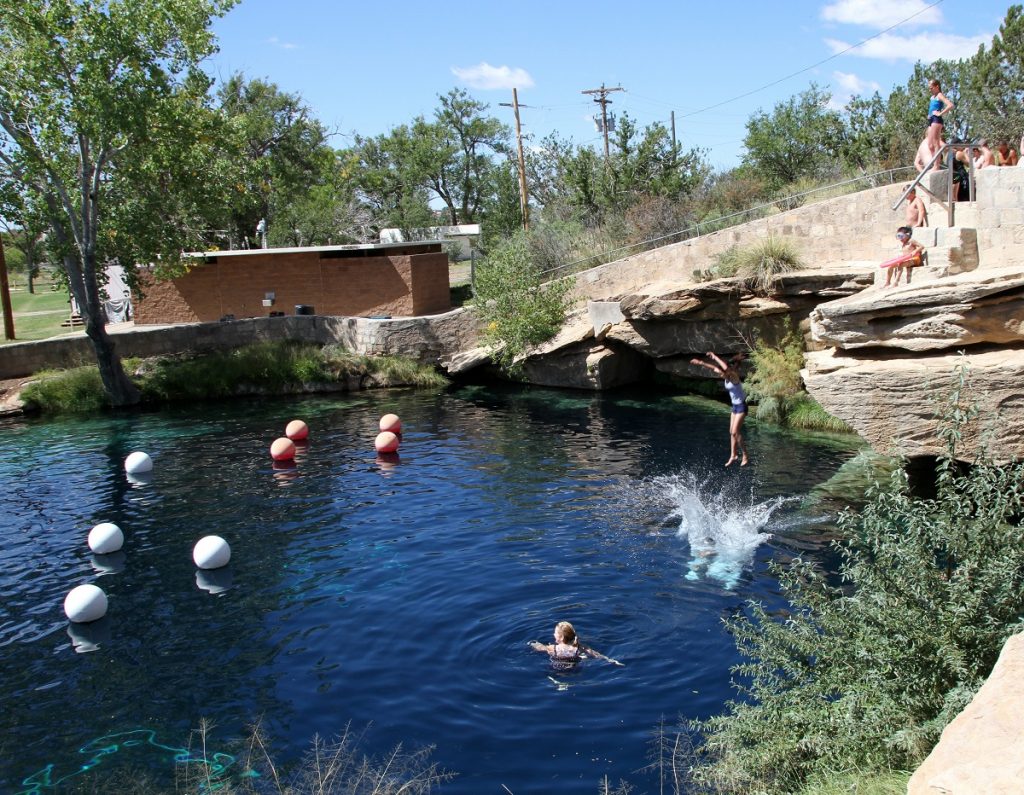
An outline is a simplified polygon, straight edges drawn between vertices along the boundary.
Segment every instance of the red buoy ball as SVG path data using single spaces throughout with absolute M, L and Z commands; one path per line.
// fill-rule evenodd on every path
M 375 450 L 379 453 L 393 453 L 397 451 L 399 446 L 399 441 L 398 437 L 395 433 L 388 431 L 384 431 L 377 435 L 375 442 Z
M 402 425 L 399 417 L 394 414 L 386 414 L 380 419 L 379 426 L 380 431 L 385 432 L 390 432 L 396 434 L 400 434 L 402 429 Z
M 282 437 L 275 440 L 272 444 L 270 450 L 272 458 L 276 461 L 292 460 L 296 452 L 296 447 L 293 441 L 290 439 Z
M 304 421 L 296 419 L 287 424 L 285 432 L 285 436 L 294 441 L 307 439 L 309 431 L 307 424 Z

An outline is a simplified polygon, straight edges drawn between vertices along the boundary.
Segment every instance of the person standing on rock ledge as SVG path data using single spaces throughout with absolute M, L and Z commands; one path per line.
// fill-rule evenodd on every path
M 706 356 L 712 360 L 712 364 L 696 358 L 691 359 L 690 363 L 710 370 L 724 379 L 724 386 L 730 397 L 731 406 L 730 429 L 730 457 L 726 463 L 727 467 L 736 462 L 739 452 L 741 456 L 741 466 L 748 466 L 749 460 L 742 434 L 742 427 L 748 411 L 745 394 L 737 368 L 739 363 L 744 357 L 742 353 L 735 354 L 728 364 L 713 352 L 707 352 Z

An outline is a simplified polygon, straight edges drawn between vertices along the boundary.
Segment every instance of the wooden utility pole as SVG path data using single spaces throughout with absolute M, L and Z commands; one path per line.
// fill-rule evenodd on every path
M 512 91 L 513 103 L 498 103 L 502 106 L 514 108 L 515 128 L 518 152 L 518 164 L 520 191 L 520 205 L 524 232 L 529 230 L 529 207 L 524 153 L 522 139 L 517 89 L 513 87 Z M 526 104 L 521 107 L 530 107 Z
M 608 94 L 616 91 L 624 91 L 623 87 L 606 88 L 603 83 L 599 89 L 584 90 L 580 93 L 587 94 L 597 94 L 593 101 L 601 104 L 602 120 L 602 129 L 604 140 L 604 153 L 605 161 L 609 160 L 609 146 L 607 112 L 607 105 L 613 103 L 607 97 Z
M 2 300 L 3 317 L 5 338 L 9 340 L 15 340 L 15 334 L 12 305 L 9 288 L 8 275 L 3 246 L 2 234 L 0 234 L 0 300 Z

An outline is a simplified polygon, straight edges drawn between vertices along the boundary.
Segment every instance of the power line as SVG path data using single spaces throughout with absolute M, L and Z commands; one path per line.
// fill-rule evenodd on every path
M 703 113 L 745 98 L 786 81 L 794 77 L 812 70 L 841 56 L 891 31 L 941 4 L 945 0 L 936 0 L 936 1 L 883 30 L 820 61 L 773 81 L 733 97 L 699 109 L 681 114 L 684 118 Z M 674 108 L 678 105 L 663 103 L 667 107 Z M 653 99 L 640 97 L 652 102 L 661 102 Z

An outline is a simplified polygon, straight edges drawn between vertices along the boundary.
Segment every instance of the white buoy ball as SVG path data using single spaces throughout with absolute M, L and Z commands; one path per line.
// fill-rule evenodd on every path
M 136 451 L 128 455 L 124 464 L 126 472 L 130 474 L 138 474 L 152 471 L 153 467 L 153 462 L 149 455 L 144 452 Z
M 216 569 L 227 565 L 230 560 L 231 554 L 230 546 L 224 539 L 218 536 L 212 535 L 201 538 L 196 544 L 193 551 L 193 560 L 200 569 Z
M 63 605 L 65 614 L 70 621 L 78 623 L 85 623 L 97 620 L 106 614 L 108 606 L 108 600 L 103 590 L 93 584 L 85 584 L 76 587 L 67 594 Z
M 93 527 L 88 536 L 88 544 L 91 551 L 97 554 L 107 554 L 119 551 L 123 547 L 124 537 L 122 530 L 115 524 L 108 522 L 103 522 Z

